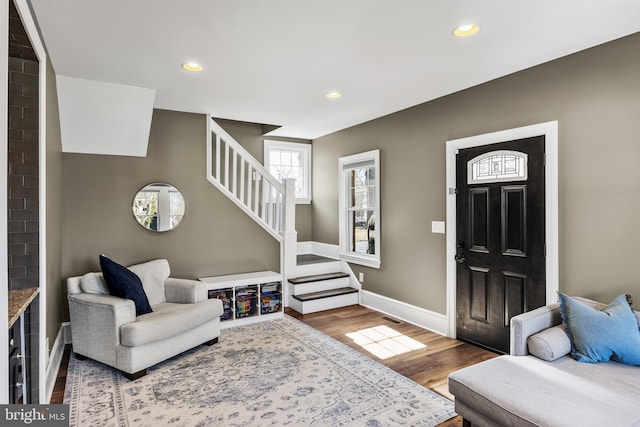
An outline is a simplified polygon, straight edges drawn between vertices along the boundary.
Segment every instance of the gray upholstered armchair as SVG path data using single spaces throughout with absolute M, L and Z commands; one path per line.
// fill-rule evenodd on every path
M 83 276 L 67 278 L 67 288 L 71 325 L 73 350 L 80 359 L 87 357 L 121 370 L 129 379 L 134 380 L 146 374 L 148 367 L 203 343 L 211 345 L 217 342 L 220 331 L 220 316 L 223 312 L 221 301 L 217 299 L 208 299 L 206 284 L 195 280 L 169 278 L 170 270 L 168 261 L 163 258 L 128 267 L 140 278 L 153 312 L 137 316 L 133 300 L 119 298 L 111 295 L 101 273 L 88 273 Z

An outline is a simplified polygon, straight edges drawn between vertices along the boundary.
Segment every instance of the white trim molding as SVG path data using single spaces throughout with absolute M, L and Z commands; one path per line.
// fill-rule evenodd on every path
M 65 322 L 60 325 L 59 330 L 48 358 L 45 381 L 45 399 L 43 402 L 50 403 L 58 373 L 60 368 L 64 353 L 65 345 L 70 344 L 71 342 L 71 337 L 70 322 Z
M 297 248 L 298 254 L 313 254 L 326 257 L 331 258 L 338 260 L 340 259 L 340 250 L 338 245 L 336 245 L 325 243 L 313 241 L 305 241 L 301 242 L 297 242 Z
M 447 318 L 448 322 L 447 337 L 456 338 L 456 263 L 454 259 L 456 248 L 456 195 L 454 190 L 456 186 L 456 155 L 460 149 L 486 145 L 537 136 L 545 136 L 545 228 L 546 250 L 546 304 L 556 302 L 556 296 L 559 289 L 559 236 L 558 171 L 558 121 L 552 121 L 543 123 L 454 140 L 446 141 L 446 187 L 447 201 L 446 205 L 447 219 L 446 225 L 447 299 Z
M 447 319 L 445 315 L 438 313 L 400 301 L 368 291 L 362 289 L 362 287 L 351 267 L 344 259 L 341 263 L 341 271 L 346 272 L 350 275 L 350 286 L 359 290 L 359 305 L 373 309 L 398 319 L 415 325 L 442 335 L 446 335 L 447 331 Z M 298 253 L 303 254 L 314 254 L 331 258 L 339 259 L 340 247 L 336 245 L 312 241 L 305 242 L 298 242 Z
M 364 306 L 389 315 L 406 322 L 442 335 L 447 335 L 447 316 L 419 307 L 365 290 L 360 290 L 360 305 Z
M 301 161 L 303 167 L 304 181 L 304 191 L 306 194 L 302 197 L 296 197 L 296 204 L 310 204 L 312 200 L 312 144 L 280 141 L 265 139 L 263 143 L 263 163 L 266 169 L 271 171 L 270 156 L 271 150 L 279 150 L 300 153 L 302 158 Z
M 338 158 L 339 168 L 339 235 L 340 257 L 345 261 L 373 268 L 379 269 L 381 264 L 381 240 L 382 234 L 381 230 L 382 218 L 380 210 L 381 205 L 380 198 L 381 190 L 380 149 L 368 151 Z M 360 253 L 350 249 L 350 245 L 351 233 L 354 232 L 350 228 L 346 212 L 352 208 L 351 194 L 348 190 L 347 171 L 366 166 L 373 166 L 375 170 L 375 182 L 374 195 L 375 199 L 373 209 L 375 233 L 374 248 L 374 254 L 368 254 Z

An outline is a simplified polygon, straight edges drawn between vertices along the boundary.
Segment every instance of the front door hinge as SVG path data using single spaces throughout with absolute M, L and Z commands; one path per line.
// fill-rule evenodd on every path
M 457 188 L 449 188 L 449 195 L 452 195 L 457 194 Z

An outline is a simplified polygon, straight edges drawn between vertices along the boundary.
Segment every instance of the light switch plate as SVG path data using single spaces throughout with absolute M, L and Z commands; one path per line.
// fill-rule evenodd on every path
M 445 222 L 443 221 L 432 221 L 432 233 L 446 234 L 445 233 Z

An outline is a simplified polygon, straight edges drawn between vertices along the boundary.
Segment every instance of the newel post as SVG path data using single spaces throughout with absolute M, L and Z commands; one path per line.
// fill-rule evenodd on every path
M 295 228 L 295 212 L 296 208 L 295 193 L 295 179 L 289 178 L 284 180 L 285 188 L 285 198 L 283 243 L 281 246 L 281 259 L 283 278 L 284 302 L 285 306 L 289 306 L 289 297 L 290 293 L 287 279 L 291 278 L 296 276 L 297 256 L 297 232 Z

